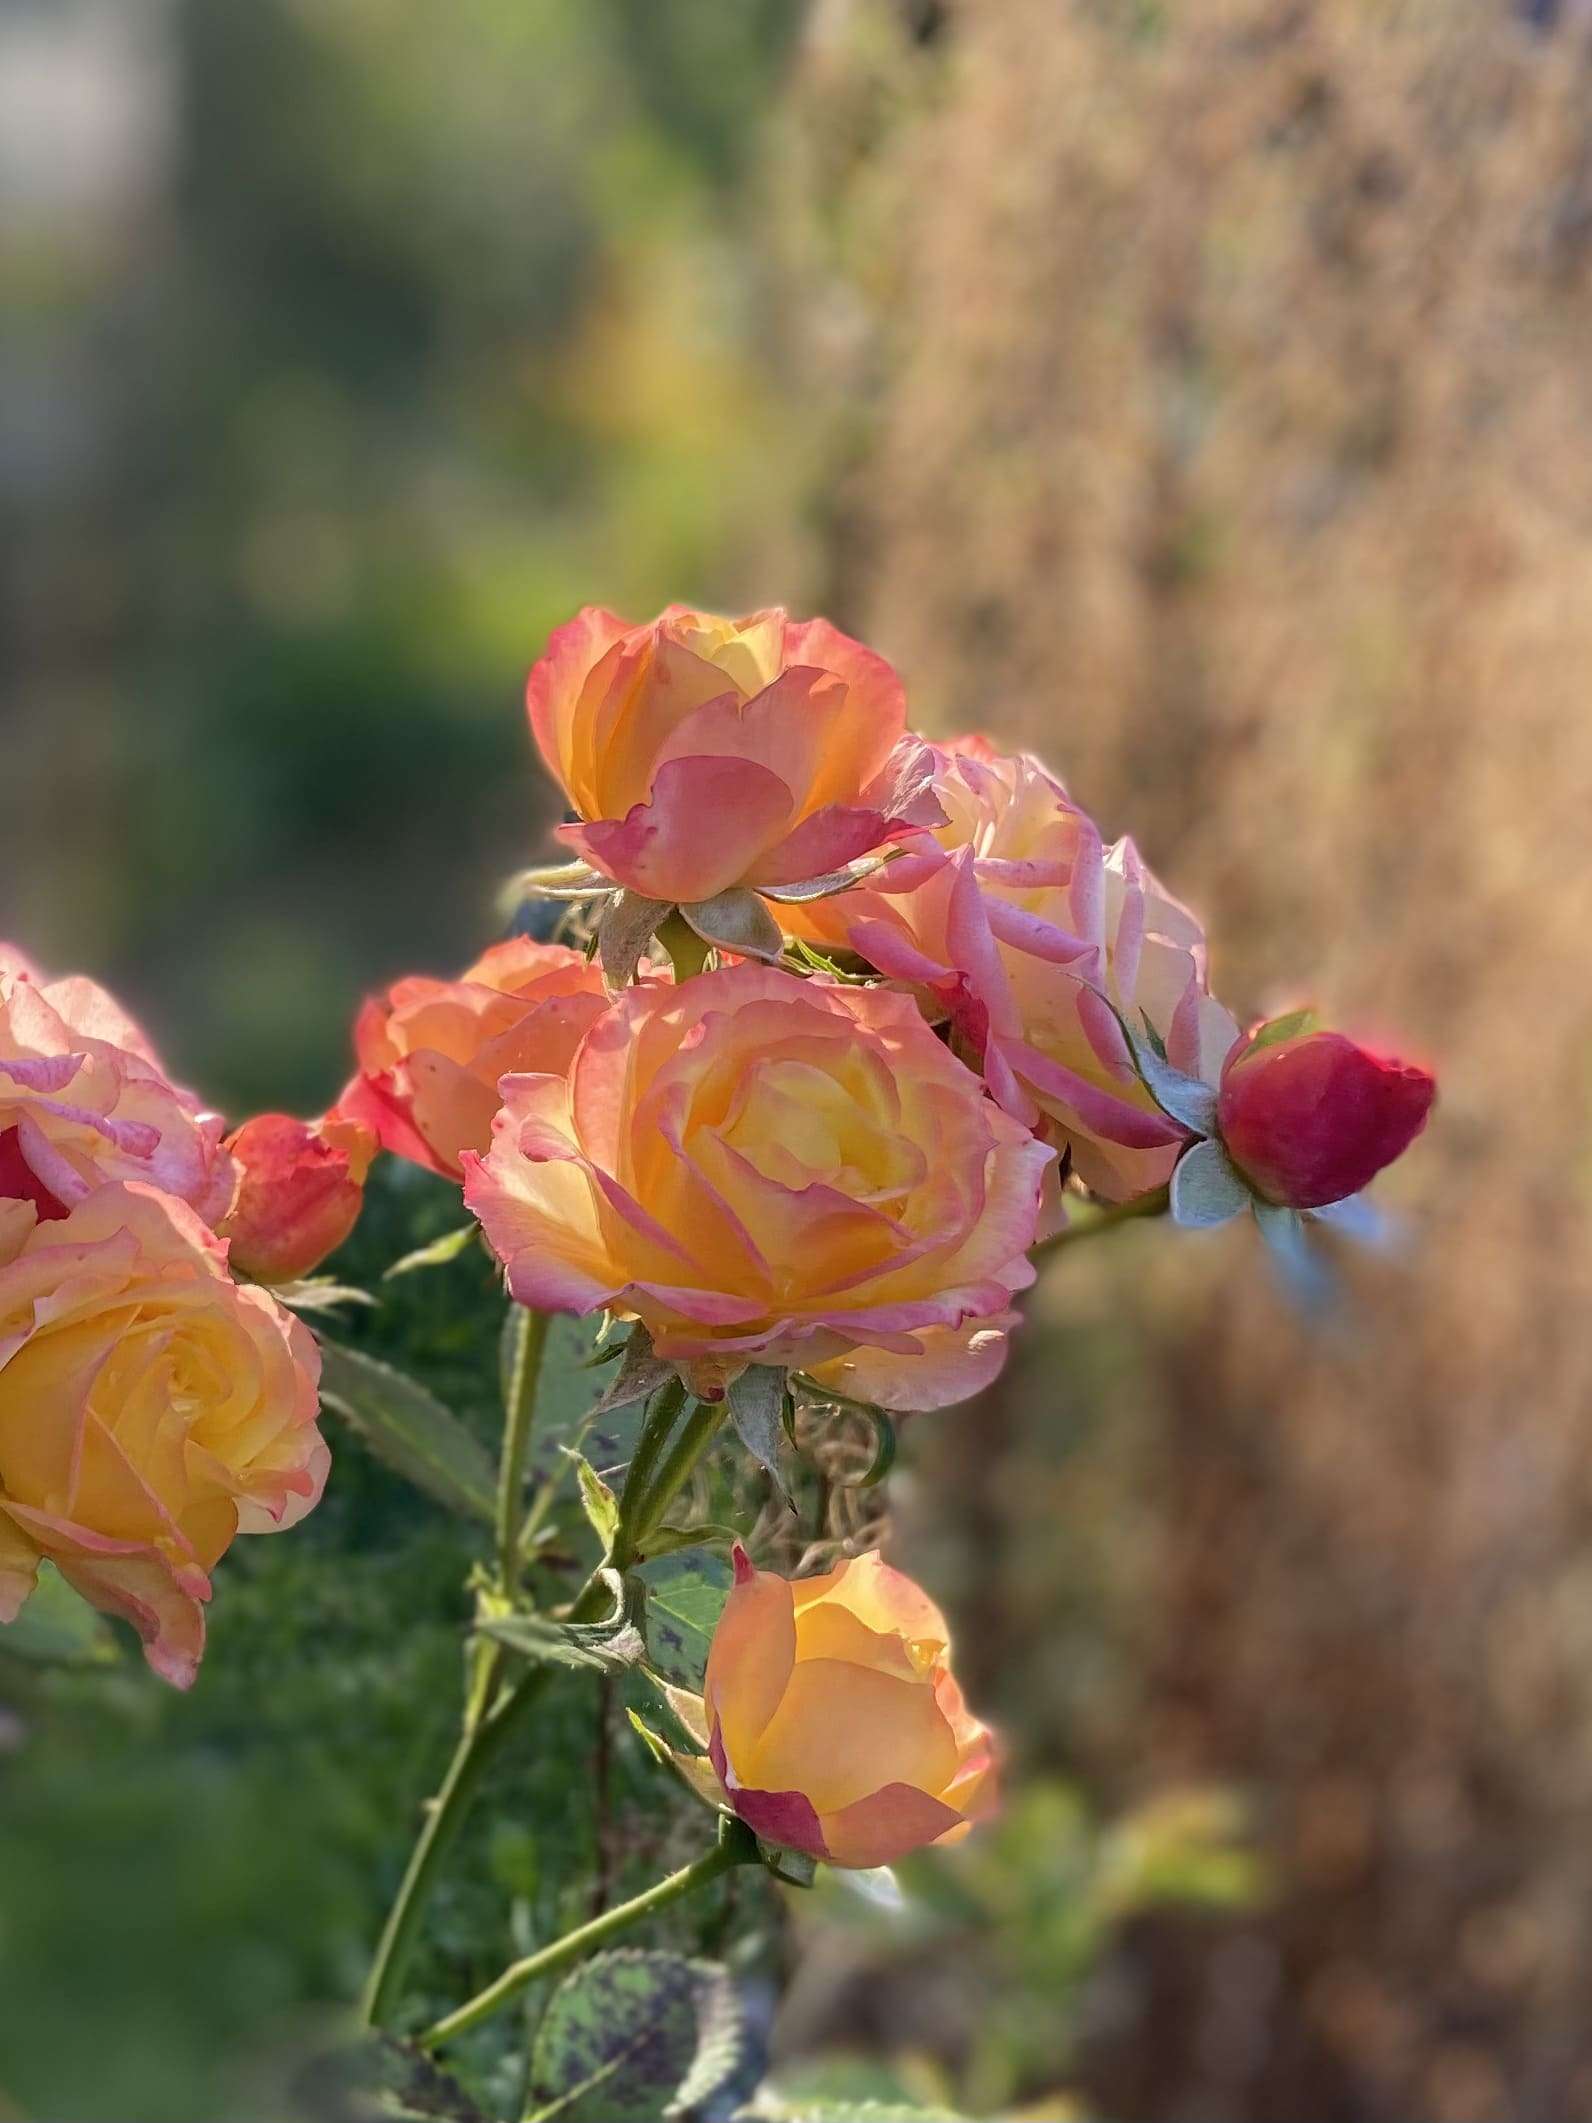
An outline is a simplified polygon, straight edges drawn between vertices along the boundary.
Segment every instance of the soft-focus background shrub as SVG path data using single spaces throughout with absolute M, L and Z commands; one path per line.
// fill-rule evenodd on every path
M 46 963 L 91 967 L 151 1019 L 174 1066 L 229 1107 L 319 1105 L 338 1087 L 355 998 L 395 971 L 463 965 L 492 931 L 491 888 L 548 814 L 517 708 L 522 672 L 552 623 L 594 596 L 644 615 L 668 597 L 822 608 L 900 662 L 921 721 L 1031 741 L 1209 917 L 1219 988 L 1243 1011 L 1311 988 L 1335 1015 L 1410 1034 L 1444 1069 L 1445 1108 L 1392 1189 L 1416 1237 L 1410 1266 L 1365 1274 L 1353 1333 L 1310 1340 L 1285 1316 L 1243 1228 L 1201 1241 L 1132 1228 L 1048 1272 L 1023 1360 L 988 1403 L 915 1429 L 900 1534 L 958 1622 L 969 1690 L 1012 1731 L 1036 1862 L 1005 1840 L 904 1939 L 835 1909 L 807 1911 L 786 2044 L 858 2052 L 853 2081 L 1000 2103 L 1072 2082 L 1121 2118 L 1592 2117 L 1584 1970 L 1592 1950 L 1592 1488 L 1592 1231 L 1592 713 L 1592 72 L 1584 7 L 1487 0 L 1122 1 L 474 0 L 53 0 L 0 16 L 0 485 L 4 522 L 0 924 Z M 443 1745 L 458 1557 L 440 1525 L 344 1445 L 327 1507 L 299 1536 L 224 1570 L 211 1659 L 195 1697 L 174 1703 L 130 1670 L 0 1683 L 0 2088 L 67 2114 L 213 2115 L 279 2032 L 348 1995 L 411 1807 Z M 1147 1800 L 1195 1901 L 1245 1904 L 1196 1790 L 1244 1795 L 1274 1891 L 1263 1910 L 1171 1917 L 1121 1893 L 1072 1791 L 1110 1819 Z M 507 1797 L 494 1878 L 525 1891 L 512 1824 L 556 1800 L 587 1741 L 569 1732 Z M 432 1365 L 481 1366 L 438 1314 L 414 1325 Z

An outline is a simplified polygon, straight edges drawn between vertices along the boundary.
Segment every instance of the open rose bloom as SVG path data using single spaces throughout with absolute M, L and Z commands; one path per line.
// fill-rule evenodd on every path
M 697 903 L 737 887 L 785 887 L 826 876 L 939 816 L 929 784 L 933 761 L 922 742 L 907 735 L 902 685 L 888 663 L 823 620 L 795 622 L 777 608 L 730 620 L 672 605 L 650 625 L 633 625 L 593 606 L 556 631 L 528 680 L 527 701 L 535 743 L 579 818 L 558 835 L 608 879 L 656 901 Z
M 674 1758 L 700 1797 L 741 1817 L 760 1838 L 847 1869 L 885 1866 L 926 1845 L 955 1843 L 996 1804 L 996 1766 L 991 1733 L 967 1708 L 949 1667 L 949 1636 L 942 1613 L 914 1582 L 872 1553 L 841 1562 L 825 1574 L 795 1581 L 755 1569 L 737 1546 L 734 1582 L 710 1647 L 702 1699 L 671 1689 L 669 1700 L 705 1755 Z
M 315 1504 L 325 1483 L 329 1457 L 316 1427 L 319 1353 L 309 1332 L 261 1289 L 238 1287 L 227 1273 L 225 1248 L 183 1202 L 137 1183 L 103 1185 L 63 1218 L 40 1222 L 27 1201 L 0 1201 L 0 1622 L 15 1618 L 45 1557 L 92 1603 L 135 1623 L 155 1671 L 181 1687 L 192 1681 L 202 1649 L 211 1570 L 238 1532 L 266 1532 L 294 1523 Z
M 486 1151 L 499 1104 L 498 1080 L 516 1072 L 563 1073 L 582 1035 L 609 1001 L 601 972 L 574 949 L 517 937 L 490 948 L 455 981 L 411 976 L 365 1005 L 354 1030 L 359 1072 L 339 1099 L 338 1113 L 372 1127 L 383 1148 L 447 1177 L 459 1178 L 465 1151 Z
M 902 855 L 865 886 L 789 913 L 797 932 L 822 945 L 851 949 L 888 977 L 913 985 L 981 1064 L 994 1096 L 1016 1117 L 1071 1151 L 1072 1169 L 1089 1188 L 1110 1202 L 1128 1199 L 1164 1184 L 1189 1136 L 1157 1106 L 1141 1079 L 1117 1017 L 1154 1030 L 1174 1068 L 1212 1081 L 1237 1034 L 1236 1022 L 1209 993 L 1204 935 L 1194 917 L 1160 885 L 1128 838 L 1110 844 L 1057 780 L 1031 755 L 1003 755 L 976 737 L 944 747 L 935 786 L 949 822 L 908 842 Z
M 465 1193 L 522 1304 L 549 1311 L 612 1309 L 646 1324 L 657 1351 L 708 1392 L 750 1364 L 798 1367 L 852 1391 L 847 1363 L 865 1365 L 871 1398 L 907 1410 L 965 1397 L 999 1368 L 1013 1293 L 1028 1285 L 1041 1177 L 1053 1154 L 987 1098 L 979 1081 L 935 1037 L 910 999 L 885 990 L 837 987 L 746 964 L 701 975 L 677 987 L 646 984 L 628 990 L 587 1030 L 566 1075 L 508 1077 L 489 1156 L 466 1159 Z
M 142 1031 L 100 986 L 79 976 L 50 981 L 37 972 L 14 946 L 0 943 L 0 1199 L 28 1199 L 43 1220 L 63 1217 L 100 1185 L 123 1180 L 143 1180 L 189 1203 L 206 1222 L 216 1224 L 231 1206 L 238 1174 L 222 1143 L 224 1121 L 169 1081 Z

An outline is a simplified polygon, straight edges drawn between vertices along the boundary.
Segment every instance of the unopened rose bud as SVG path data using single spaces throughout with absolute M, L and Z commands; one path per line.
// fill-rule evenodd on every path
M 1421 1066 L 1376 1053 L 1337 1031 L 1309 1029 L 1278 1039 L 1271 1025 L 1260 1025 L 1231 1051 L 1222 1072 L 1217 1125 L 1229 1156 L 1257 1192 L 1267 1200 L 1295 1209 L 1319 1208 L 1352 1196 L 1404 1151 L 1423 1128 L 1435 1096 L 1435 1077 Z
M 284 1283 L 306 1275 L 347 1238 L 360 1215 L 365 1177 L 378 1146 L 374 1131 L 363 1122 L 333 1113 L 314 1123 L 281 1114 L 262 1114 L 241 1125 L 227 1144 L 242 1174 L 236 1205 L 221 1230 L 230 1243 L 230 1262 L 236 1270 L 262 1283 Z
M 866 1869 L 890 1863 L 923 1846 L 957 1841 L 996 1804 L 996 1773 L 991 1733 L 967 1709 L 948 1664 L 948 1634 L 942 1614 L 914 1582 L 872 1553 L 842 1562 L 829 1573 L 793 1582 L 756 1569 L 737 1546 L 734 1585 L 710 1646 L 699 1727 L 709 1758 L 680 1764 L 698 1792 L 744 1820 L 761 1838 L 842 1867 Z M 697 1724 L 697 1704 L 677 1691 L 672 1699 L 689 1723 Z

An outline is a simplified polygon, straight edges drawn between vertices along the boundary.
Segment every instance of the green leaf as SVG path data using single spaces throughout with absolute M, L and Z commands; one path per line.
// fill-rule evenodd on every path
M 538 1487 L 556 1480 L 568 1470 L 563 1448 L 577 1447 L 605 1479 L 628 1463 L 645 1409 L 641 1403 L 599 1415 L 605 1374 L 596 1367 L 600 1318 L 555 1315 L 549 1322 L 539 1371 L 529 1475 Z M 512 1310 L 503 1343 L 505 1366 L 512 1361 Z M 617 1340 L 611 1345 L 616 1351 L 625 1345 Z
M 495 1473 L 485 1450 L 457 1417 L 415 1380 L 374 1358 L 322 1337 L 321 1400 L 341 1415 L 378 1457 L 445 1506 L 461 1515 L 494 1520 Z
M 401 1257 L 384 1271 L 383 1280 L 387 1281 L 415 1271 L 446 1264 L 457 1258 L 480 1233 L 480 1226 L 472 1221 Z
M 381 1302 L 373 1294 L 359 1287 L 338 1282 L 328 1276 L 266 1286 L 273 1297 L 283 1304 L 301 1313 L 330 1312 L 354 1303 L 375 1309 Z
M 723 1558 L 701 1551 L 676 1553 L 644 1564 L 638 1573 L 647 1589 L 645 1621 L 648 1652 L 652 1665 L 667 1680 L 679 1687 L 700 1690 L 710 1642 L 734 1578 L 729 1564 Z
M 1250 1035 L 1246 1047 L 1246 1052 L 1251 1054 L 1258 1050 L 1298 1037 L 1317 1028 L 1320 1022 L 1319 1014 L 1313 1006 L 1306 1006 L 1273 1018 L 1255 1029 Z
M 571 1975 L 553 1996 L 536 2036 L 526 2123 L 661 2123 L 664 2118 L 689 2118 L 723 2106 L 754 2083 L 761 2064 L 733 1979 L 719 1966 L 663 1953 L 622 1950 L 598 1956 Z
M 63 1579 L 52 1564 L 44 1563 L 40 1568 L 35 1588 L 15 1620 L 0 1633 L 0 1650 L 36 1664 L 75 1667 L 114 1663 L 118 1655 L 115 1639 L 101 1615 Z
M 584 1511 L 606 1554 L 611 1550 L 620 1519 L 618 1500 L 609 1485 L 599 1477 L 584 1456 L 570 1447 L 563 1447 L 565 1454 L 574 1463 Z
M 710 1522 L 685 1527 L 668 1525 L 658 1526 L 644 1541 L 641 1552 L 645 1558 L 652 1559 L 703 1546 L 733 1543 L 739 1536 L 737 1529 L 728 1525 Z
M 647 1652 L 641 1625 L 642 1589 L 637 1585 L 626 1585 L 614 1571 L 604 1571 L 601 1578 L 613 1597 L 613 1610 L 606 1619 L 592 1623 L 565 1622 L 539 1615 L 496 1616 L 478 1623 L 478 1632 L 526 1659 L 610 1672 L 638 1665 Z

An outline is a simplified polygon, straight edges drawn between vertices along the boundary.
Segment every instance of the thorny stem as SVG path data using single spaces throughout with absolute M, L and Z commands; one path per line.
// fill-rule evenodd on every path
M 427 2049 L 443 2045 L 494 2014 L 533 1981 L 562 1971 L 641 1919 L 654 1914 L 744 1862 L 755 1861 L 755 1845 L 749 1837 L 731 1832 L 701 1858 L 530 1956 L 515 1963 L 473 1999 L 439 2021 L 418 2038 Z
M 440 1870 L 487 1772 L 538 1700 L 552 1669 L 537 1665 L 501 1693 L 488 1709 L 468 1717 L 441 1785 L 429 1806 L 377 1949 L 361 2004 L 366 2023 L 381 2026 L 392 2014 L 426 1906 Z M 647 1534 L 654 1530 L 721 1422 L 724 1407 L 698 1407 L 660 1466 L 658 1460 L 685 1396 L 677 1381 L 662 1390 L 653 1406 L 626 1483 L 620 1530 L 606 1568 L 629 1568 Z M 589 1621 L 601 1613 L 610 1594 L 595 1571 L 567 1612 L 569 1621 Z M 494 1673 L 475 1698 L 481 1704 L 490 1697 Z M 646 1478 L 654 1465 L 659 1470 L 649 1489 Z M 639 1465 L 645 1447 L 648 1463 Z
M 547 1668 L 533 1668 L 484 1715 L 467 1722 L 439 1790 L 429 1806 L 374 1957 L 361 2005 L 365 2023 L 378 2027 L 391 2015 L 422 1916 L 441 1864 L 454 1841 L 481 1782 L 545 1679 Z
M 607 1566 L 622 1571 L 634 1560 L 639 1534 L 638 1520 L 646 1507 L 649 1482 L 685 1400 L 685 1388 L 678 1378 L 673 1378 L 658 1391 L 649 1410 L 628 1469 L 620 1505 L 619 1520 Z

